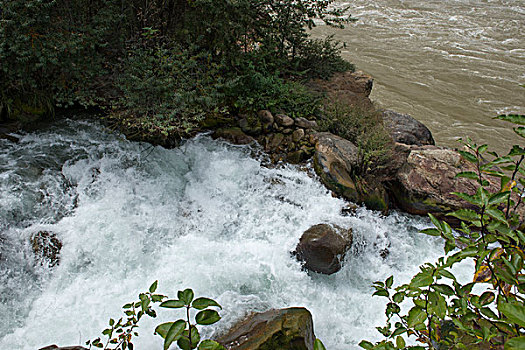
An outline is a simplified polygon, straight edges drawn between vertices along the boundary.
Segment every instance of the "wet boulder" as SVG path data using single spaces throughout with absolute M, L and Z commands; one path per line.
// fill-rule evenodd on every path
M 275 121 L 279 126 L 284 127 L 290 127 L 294 124 L 294 120 L 290 117 L 286 115 L 282 114 L 277 114 L 275 117 Z
M 301 117 L 299 117 L 295 119 L 295 125 L 300 128 L 307 129 L 316 129 L 318 126 L 316 121 L 314 120 L 309 120 L 305 118 Z
M 330 133 L 318 133 L 314 156 L 314 169 L 326 187 L 344 198 L 357 203 L 364 203 L 369 209 L 388 211 L 389 199 L 386 191 L 378 177 L 365 178 L 359 175 L 359 149 L 351 142 L 345 139 Z
M 215 139 L 220 138 L 230 142 L 234 144 L 243 145 L 252 143 L 256 140 L 245 133 L 238 127 L 232 127 L 230 128 L 223 128 L 216 130 L 212 136 Z
M 431 213 L 448 221 L 453 218 L 443 216 L 448 212 L 469 206 L 470 205 L 451 192 L 465 192 L 471 194 L 475 194 L 478 187 L 477 181 L 466 178 L 454 178 L 457 173 L 465 171 L 476 171 L 475 166 L 463 159 L 457 151 L 451 149 L 432 146 L 426 146 L 411 149 L 405 163 L 398 171 L 395 182 L 391 184 L 390 188 L 396 203 L 402 210 L 414 214 L 424 215 Z M 498 190 L 498 185 L 495 180 L 487 190 L 494 192 Z
M 32 247 L 34 253 L 38 261 L 42 264 L 49 264 L 50 267 L 57 265 L 60 261 L 60 251 L 62 247 L 62 243 L 57 237 L 55 233 L 47 231 L 39 231 L 31 236 L 30 240 Z
M 312 317 L 309 311 L 304 308 L 288 308 L 286 309 L 274 309 L 261 313 L 254 313 L 235 325 L 224 335 L 216 340 L 228 350 L 273 350 L 277 349 L 284 350 L 313 350 L 313 346 L 315 338 Z
M 352 229 L 345 230 L 337 226 L 333 226 L 326 224 L 320 224 L 313 226 L 303 233 L 297 246 L 295 253 L 298 260 L 303 262 L 306 269 L 316 272 L 326 274 L 333 274 L 341 269 L 345 254 L 351 246 L 353 237 L 352 233 Z
M 426 126 L 409 115 L 398 113 L 390 110 L 386 110 L 382 112 L 383 124 L 395 142 L 410 145 L 434 145 L 435 143 L 430 131 Z
M 258 112 L 258 116 L 260 121 L 261 122 L 264 129 L 270 129 L 274 122 L 274 118 L 272 114 L 269 110 L 261 110 Z

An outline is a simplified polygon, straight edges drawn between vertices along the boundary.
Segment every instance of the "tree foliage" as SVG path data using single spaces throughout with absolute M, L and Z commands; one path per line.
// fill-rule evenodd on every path
M 331 39 L 316 41 L 308 38 L 307 29 L 315 25 L 314 18 L 321 19 L 334 26 L 340 26 L 349 21 L 343 10 L 331 9 L 332 0 L 117 0 L 0 0 L 0 107 L 2 118 L 25 119 L 52 111 L 55 106 L 81 105 L 103 107 L 131 120 L 140 119 L 139 124 L 158 126 L 166 133 L 172 129 L 182 130 L 192 126 L 203 114 L 214 110 L 262 108 L 273 104 L 275 109 L 281 108 L 282 101 L 276 101 L 274 93 L 258 94 L 259 91 L 294 90 L 288 81 L 314 77 L 328 77 L 336 71 L 351 69 L 351 65 L 340 58 L 338 44 Z M 248 98 L 255 95 L 261 97 L 257 100 Z M 304 99 L 300 93 L 296 99 Z M 309 97 L 307 104 L 315 99 Z

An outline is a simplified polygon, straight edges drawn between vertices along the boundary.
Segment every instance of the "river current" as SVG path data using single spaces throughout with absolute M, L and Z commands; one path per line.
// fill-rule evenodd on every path
M 479 143 L 487 143 L 494 149 L 502 153 L 519 141 L 510 124 L 492 118 L 501 113 L 525 113 L 525 88 L 521 87 L 525 82 L 525 2 L 521 0 L 355 0 L 338 2 L 339 6 L 350 6 L 349 13 L 359 20 L 342 31 L 320 26 L 313 33 L 318 36 L 334 34 L 336 39 L 348 43 L 343 56 L 374 77 L 374 87 L 371 98 L 383 107 L 410 114 L 430 128 L 438 144 L 458 148 L 457 138 L 469 136 Z
M 73 119 L 59 121 L 40 131 L 22 135 L 19 144 L 0 139 L 0 314 L 0 349 L 31 350 L 50 344 L 68 345 L 81 344 L 100 335 L 110 317 L 122 317 L 121 305 L 133 300 L 155 280 L 159 280 L 159 292 L 175 297 L 178 290 L 190 287 L 199 295 L 215 298 L 223 307 L 221 321 L 203 332 L 207 336 L 217 335 L 249 312 L 302 305 L 313 313 L 316 334 L 330 350 L 355 348 L 363 338 L 377 339 L 376 327 L 384 321 L 384 299 L 372 296 L 371 282 L 395 275 L 396 282 L 407 282 L 422 262 L 434 260 L 442 251 L 441 240 L 418 234 L 419 230 L 429 225 L 427 220 L 394 213 L 387 216 L 361 208 L 351 215 L 341 214 L 346 202 L 331 196 L 310 169 L 293 166 L 264 167 L 265 160 L 257 148 L 231 145 L 202 135 L 173 150 L 128 141 L 91 122 Z M 341 271 L 330 276 L 307 273 L 290 254 L 305 229 L 320 222 L 354 228 L 354 243 Z M 58 265 L 41 264 L 33 252 L 29 237 L 42 230 L 55 233 L 63 244 Z M 181 317 L 176 310 L 161 310 L 157 319 L 144 319 L 136 345 L 137 350 L 162 348 L 161 338 L 153 335 L 154 325 Z

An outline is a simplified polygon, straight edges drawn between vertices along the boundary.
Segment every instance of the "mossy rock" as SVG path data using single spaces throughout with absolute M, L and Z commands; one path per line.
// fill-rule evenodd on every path
M 262 313 L 255 313 L 249 316 L 244 320 L 235 325 L 228 333 L 216 340 L 228 349 L 233 350 L 313 350 L 314 337 L 312 316 L 306 308 L 288 308 L 286 309 L 275 309 Z

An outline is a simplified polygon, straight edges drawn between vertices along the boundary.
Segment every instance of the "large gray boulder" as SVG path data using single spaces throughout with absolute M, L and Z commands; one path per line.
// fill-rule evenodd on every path
M 403 166 L 398 171 L 396 180 L 389 186 L 398 207 L 407 212 L 414 214 L 425 215 L 431 213 L 454 224 L 453 218 L 443 216 L 448 212 L 469 206 L 470 205 L 451 192 L 465 192 L 474 195 L 479 185 L 476 181 L 466 178 L 455 178 L 457 173 L 465 171 L 476 171 L 475 166 L 467 161 L 455 150 L 433 146 L 426 146 L 422 147 L 413 147 L 410 151 Z M 493 193 L 498 190 L 498 185 L 494 178 L 488 190 Z
M 263 313 L 255 313 L 248 316 L 247 318 L 233 326 L 228 333 L 216 340 L 229 350 L 312 350 L 315 338 L 312 317 L 309 311 L 304 308 L 288 308 L 286 309 L 273 309 Z
M 296 248 L 295 253 L 298 259 L 303 262 L 306 269 L 316 272 L 326 274 L 331 274 L 335 273 L 341 269 L 345 254 L 351 246 L 353 238 L 351 229 L 346 230 L 339 227 L 326 224 L 318 224 L 310 228 L 304 232 Z
M 435 143 L 430 131 L 426 126 L 409 115 L 398 113 L 390 110 L 385 110 L 382 114 L 384 127 L 388 131 L 395 142 L 411 145 L 434 145 Z

